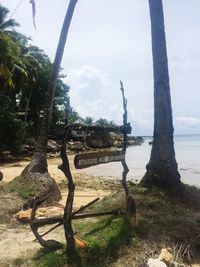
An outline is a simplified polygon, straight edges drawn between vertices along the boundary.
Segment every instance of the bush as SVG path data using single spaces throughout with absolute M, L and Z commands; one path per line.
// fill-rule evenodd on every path
M 12 103 L 9 97 L 4 96 L 0 96 L 0 151 L 6 150 L 10 150 L 10 151 L 15 153 L 19 151 L 21 146 L 23 142 L 23 123 L 19 120 L 17 119 L 17 115 L 12 105 Z

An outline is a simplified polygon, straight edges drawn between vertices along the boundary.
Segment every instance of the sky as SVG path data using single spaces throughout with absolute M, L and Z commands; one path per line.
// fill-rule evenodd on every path
M 67 75 L 66 82 L 70 87 L 71 106 L 83 117 L 89 116 L 95 119 L 104 118 L 108 120 L 112 120 L 118 124 L 122 124 L 122 100 L 119 81 L 122 80 L 124 85 L 126 98 L 128 99 L 128 120 L 132 123 L 132 135 L 152 135 L 153 129 L 153 78 L 150 23 L 148 0 L 79 0 L 76 6 L 69 33 L 62 63 L 62 73 Z M 169 68 L 173 115 L 175 134 L 195 134 L 200 133 L 200 19 L 199 13 L 200 7 L 200 0 L 163 0 Z M 63 20 L 70 0 L 36 0 L 36 20 L 37 30 L 35 30 L 32 21 L 31 6 L 28 0 L 24 0 L 12 17 L 20 23 L 19 31 L 32 38 L 32 42 L 44 50 L 53 61 Z M 0 0 L 1 4 L 13 11 L 21 0 Z

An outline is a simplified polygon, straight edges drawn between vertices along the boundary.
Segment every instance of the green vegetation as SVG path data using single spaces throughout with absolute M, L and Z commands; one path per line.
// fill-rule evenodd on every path
M 74 266 L 90 266 L 92 267 L 109 266 L 108 264 L 113 261 L 113 257 L 117 257 L 118 250 L 122 247 L 130 244 L 134 233 L 132 228 L 127 220 L 123 218 L 110 217 L 98 220 L 95 222 L 90 221 L 90 223 L 87 222 L 77 223 L 74 224 L 75 231 L 79 233 L 79 237 L 83 238 L 88 244 L 88 248 L 84 250 L 77 249 L 77 252 L 74 258 Z M 66 261 L 65 254 L 65 250 L 60 250 L 56 252 L 48 252 L 43 249 L 34 258 L 35 265 L 42 267 L 49 267 L 54 266 L 59 267 L 63 266 Z
M 22 258 L 18 258 L 13 261 L 13 265 L 17 267 L 23 266 L 25 264 L 26 260 Z
M 48 86 L 48 82 L 51 70 L 52 64 L 48 56 L 39 48 L 31 44 L 30 39 L 15 30 L 18 25 L 15 20 L 11 19 L 12 20 L 7 19 L 9 12 L 6 8 L 0 5 L 0 105 L 1 109 L 0 124 L 0 152 L 4 150 L 9 150 L 12 152 L 20 151 L 22 145 L 32 138 L 34 139 L 37 136 L 44 104 L 44 99 Z M 53 117 L 51 123 L 51 130 L 50 134 L 55 135 L 60 129 L 60 125 L 64 123 L 65 109 L 69 108 L 69 98 L 68 96 L 69 88 L 63 81 L 64 76 L 62 75 L 58 80 L 56 86 L 56 92 L 53 107 Z
M 41 249 L 35 256 L 33 260 L 35 266 L 44 267 L 61 267 L 65 265 L 66 259 L 65 254 L 63 250 L 59 250 L 55 252 L 48 252 L 44 249 Z
M 41 190 L 40 186 L 41 186 L 40 184 L 35 182 L 28 179 L 25 179 L 20 176 L 17 176 L 11 183 L 7 183 L 4 187 L 4 189 L 6 192 L 13 193 L 17 193 L 19 197 L 26 200 L 36 195 Z
M 111 126 L 116 126 L 116 124 L 112 121 L 108 121 L 105 119 L 102 118 L 98 119 L 95 123 L 96 125 L 108 127 L 108 126 L 113 127 Z

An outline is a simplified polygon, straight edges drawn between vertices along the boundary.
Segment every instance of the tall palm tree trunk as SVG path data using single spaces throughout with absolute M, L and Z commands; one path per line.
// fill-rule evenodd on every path
M 173 124 L 170 90 L 168 67 L 168 63 L 166 45 L 164 20 L 162 0 L 149 0 L 150 15 L 151 21 L 152 48 L 153 58 L 154 89 L 154 127 L 153 142 L 150 160 L 146 167 L 147 171 L 141 183 L 146 186 L 152 186 L 154 185 L 170 187 L 176 187 L 181 184 L 175 154 L 173 136 L 174 129 Z
M 38 138 L 35 151 L 33 155 L 32 159 L 28 167 L 28 172 L 36 172 L 43 173 L 47 172 L 47 163 L 46 154 L 48 135 L 49 128 L 52 110 L 54 96 L 55 92 L 56 84 L 60 67 L 61 62 L 63 55 L 69 29 L 74 10 L 77 2 L 77 0 L 70 0 L 67 12 L 64 20 L 56 53 L 49 82 L 48 89 L 45 101 L 44 109 L 44 113 Z
M 38 190 L 34 190 L 36 196 L 41 197 L 48 196 L 47 202 L 50 203 L 53 201 L 59 201 L 61 198 L 61 194 L 59 189 L 54 179 L 49 175 L 47 165 L 46 153 L 47 149 L 48 133 L 49 129 L 52 110 L 53 102 L 57 80 L 61 62 L 63 55 L 69 29 L 74 10 L 77 2 L 77 0 L 70 0 L 68 8 L 63 24 L 55 57 L 50 78 L 44 106 L 44 114 L 39 133 L 38 139 L 36 145 L 35 151 L 29 164 L 22 172 L 21 176 L 23 180 L 23 183 L 27 183 L 27 187 L 33 188 L 34 184 Z M 32 205 L 34 198 L 26 204 L 27 207 Z

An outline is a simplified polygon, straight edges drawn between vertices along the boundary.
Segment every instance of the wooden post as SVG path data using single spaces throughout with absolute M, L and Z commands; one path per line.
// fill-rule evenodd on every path
M 72 225 L 72 212 L 74 197 L 75 184 L 74 184 L 72 175 L 70 170 L 69 161 L 66 152 L 66 140 L 69 134 L 69 130 L 66 126 L 64 137 L 62 142 L 61 151 L 60 155 L 61 155 L 62 160 L 62 164 L 58 167 L 65 175 L 68 181 L 68 194 L 64 211 L 63 223 L 64 225 L 65 235 L 67 243 L 67 255 L 70 259 L 74 253 L 75 249 L 75 243 L 73 230 Z
M 130 194 L 128 185 L 127 184 L 127 175 L 129 171 L 128 165 L 127 165 L 125 157 L 124 158 L 121 162 L 122 162 L 123 169 L 122 178 L 122 183 L 125 191 L 126 197 L 126 214 L 127 216 L 134 226 L 137 224 L 136 219 L 136 206 L 135 201 L 133 195 Z M 127 121 L 127 100 L 125 97 L 124 91 L 124 87 L 122 81 L 120 81 L 120 89 L 122 93 L 123 105 L 124 112 L 123 117 L 123 150 L 122 148 L 124 155 L 126 154 L 127 142 L 127 129 L 130 128 L 130 124 Z
M 127 142 L 127 131 L 126 129 L 128 124 L 127 121 L 127 99 L 125 97 L 124 93 L 124 89 L 122 81 L 120 81 L 120 85 L 121 87 L 120 89 L 122 93 L 123 105 L 124 112 L 123 117 L 123 149 L 123 153 L 126 154 Z M 122 178 L 122 183 L 125 190 L 126 195 L 126 199 L 129 194 L 129 187 L 128 189 L 126 178 L 129 171 L 126 161 L 125 157 L 121 162 L 122 162 L 123 169 Z

